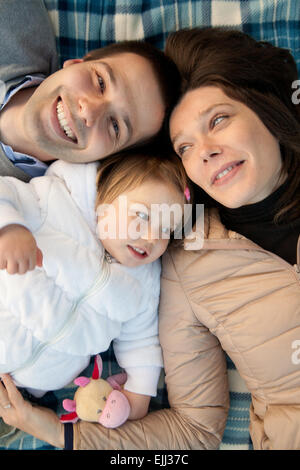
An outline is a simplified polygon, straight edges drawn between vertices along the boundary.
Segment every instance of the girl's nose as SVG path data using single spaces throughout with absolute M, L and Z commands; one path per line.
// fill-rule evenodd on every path
M 149 244 L 153 244 L 158 237 L 156 236 L 156 232 L 155 227 L 153 227 L 152 228 L 151 223 L 149 223 L 149 227 L 146 229 L 142 230 L 140 238 L 147 241 Z

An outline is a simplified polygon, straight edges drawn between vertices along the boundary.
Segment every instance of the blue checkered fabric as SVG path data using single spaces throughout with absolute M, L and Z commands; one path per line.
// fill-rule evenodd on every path
M 299 0 L 148 0 L 44 0 L 54 25 L 58 51 L 61 63 L 68 58 L 81 57 L 91 49 L 102 47 L 111 43 L 123 40 L 145 39 L 160 48 L 164 47 L 165 41 L 169 33 L 178 29 L 199 26 L 227 26 L 239 29 L 259 40 L 267 40 L 280 47 L 289 48 L 294 56 L 300 70 L 300 37 L 299 33 L 300 11 Z
M 60 63 L 69 58 L 81 57 L 89 51 L 122 40 L 145 39 L 163 50 L 168 33 L 182 28 L 200 26 L 226 26 L 239 29 L 259 40 L 266 40 L 280 47 L 289 48 L 294 56 L 300 71 L 300 36 L 298 32 L 300 21 L 300 5 L 298 0 L 144 0 L 44 0 L 54 27 Z M 250 394 L 232 362 L 227 356 L 227 366 L 230 389 L 230 408 L 227 423 L 220 450 L 248 450 L 252 448 L 249 432 L 249 408 L 251 400 Z M 55 448 L 19 431 L 8 429 L 0 439 L 0 449 L 32 449 L 47 450 Z M 40 400 L 40 404 L 50 407 L 59 413 L 63 412 L 61 405 L 63 399 L 72 398 L 76 387 L 71 383 L 66 389 L 48 393 Z M 111 347 L 105 354 L 101 354 L 104 366 L 103 377 L 119 372 Z M 159 385 L 158 396 L 151 400 L 151 409 L 155 410 L 168 406 L 167 395 L 162 376 Z M 82 375 L 91 375 L 92 363 Z

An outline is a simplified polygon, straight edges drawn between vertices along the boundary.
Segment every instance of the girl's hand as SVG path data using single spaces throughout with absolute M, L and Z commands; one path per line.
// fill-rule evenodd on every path
M 32 270 L 37 266 L 41 267 L 43 256 L 41 250 L 37 247 L 35 239 L 29 230 L 24 227 L 24 226 L 16 224 L 10 224 L 0 230 L 0 269 L 6 269 L 9 274 L 25 274 L 28 270 Z
M 2 374 L 0 384 L 0 416 L 6 424 L 10 425 L 34 436 L 39 439 L 47 442 L 55 447 L 64 447 L 64 426 L 59 420 L 56 414 L 51 410 L 43 407 L 35 406 L 24 400 L 21 394 L 16 387 L 8 374 Z

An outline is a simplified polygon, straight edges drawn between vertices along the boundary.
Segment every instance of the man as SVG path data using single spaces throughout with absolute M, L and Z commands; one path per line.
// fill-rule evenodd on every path
M 25 181 L 44 173 L 49 162 L 58 158 L 67 161 L 80 163 L 98 160 L 118 151 L 146 141 L 159 132 L 166 112 L 176 98 L 179 80 L 175 67 L 162 53 L 148 44 L 131 41 L 113 45 L 92 52 L 82 59 L 67 60 L 61 70 L 56 71 L 57 63 L 55 40 L 47 12 L 41 0 L 32 0 L 25 2 L 0 0 L 0 175 L 14 176 Z

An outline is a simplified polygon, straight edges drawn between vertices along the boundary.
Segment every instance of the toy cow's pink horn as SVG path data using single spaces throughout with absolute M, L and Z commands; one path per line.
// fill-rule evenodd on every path
M 96 380 L 100 378 L 102 374 L 102 371 L 103 367 L 102 360 L 100 356 L 101 355 L 97 355 L 96 354 L 95 359 L 94 367 L 92 375 L 92 379 Z

